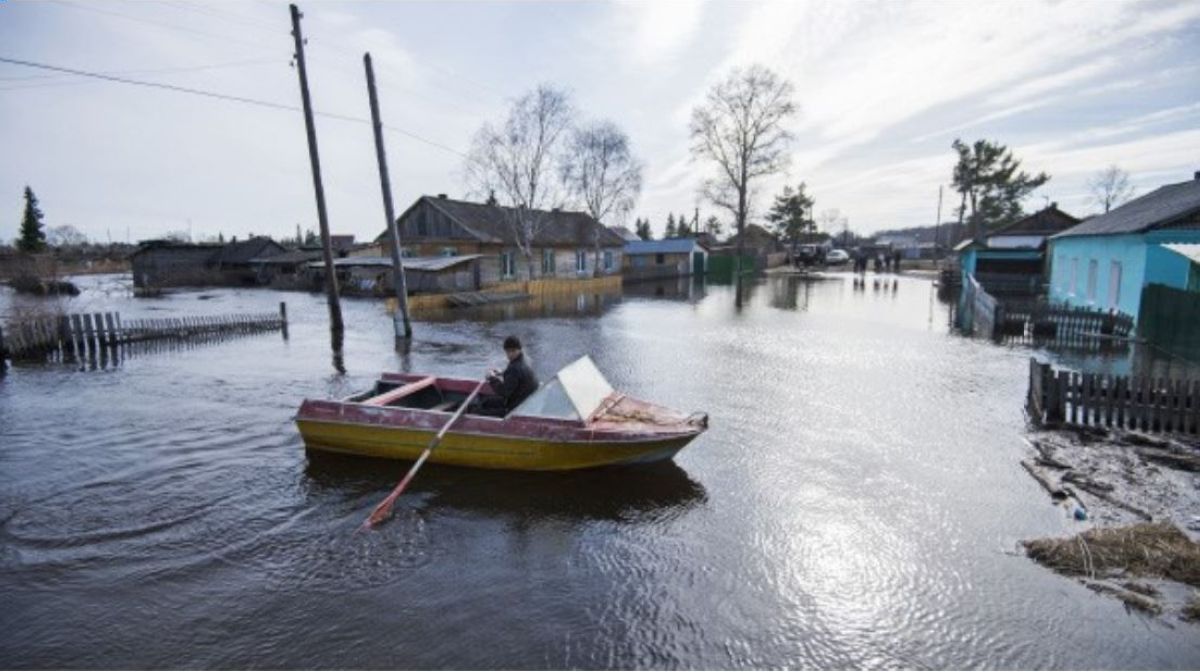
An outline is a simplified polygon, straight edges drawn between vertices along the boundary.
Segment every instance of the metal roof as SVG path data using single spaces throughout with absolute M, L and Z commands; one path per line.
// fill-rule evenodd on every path
M 642 240 L 625 242 L 624 253 L 628 255 L 651 254 L 671 254 L 690 253 L 699 245 L 695 238 L 673 238 L 662 240 Z
M 438 271 L 479 258 L 481 255 L 468 255 L 404 258 L 403 263 L 405 270 L 430 271 Z M 390 257 L 374 257 L 361 256 L 334 259 L 334 267 L 368 267 L 391 268 L 393 263 Z M 312 268 L 324 268 L 324 261 L 315 261 L 307 265 Z
M 1200 263 L 1200 244 L 1192 243 L 1168 243 L 1161 246 L 1187 258 L 1194 263 Z
M 1097 235 L 1111 235 L 1142 232 L 1172 223 L 1181 218 L 1200 211 L 1200 178 L 1164 186 L 1118 207 L 1105 214 L 1092 218 L 1052 237 L 1056 239 L 1074 236 Z
M 484 255 L 475 254 L 470 255 L 443 256 L 433 257 L 420 257 L 406 258 L 402 260 L 405 269 L 409 269 L 427 271 L 438 271 L 479 258 Z

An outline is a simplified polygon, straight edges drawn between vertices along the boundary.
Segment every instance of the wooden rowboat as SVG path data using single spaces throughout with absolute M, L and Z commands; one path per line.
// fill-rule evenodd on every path
M 686 414 L 626 396 L 614 390 L 586 355 L 563 369 L 503 419 L 466 413 L 453 425 L 429 460 L 436 463 L 485 468 L 525 470 L 563 470 L 668 460 L 708 427 L 706 413 Z M 384 373 L 370 390 L 342 400 L 304 400 L 295 419 L 307 449 L 414 461 L 479 381 L 412 374 Z

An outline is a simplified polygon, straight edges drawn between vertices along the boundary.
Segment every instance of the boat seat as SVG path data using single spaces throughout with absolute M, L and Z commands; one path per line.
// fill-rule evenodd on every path
M 433 386 L 436 381 L 436 377 L 432 376 L 428 376 L 419 380 L 406 384 L 384 393 L 370 398 L 362 402 L 363 404 L 377 406 L 385 406 L 402 398 L 419 391 L 427 388 Z

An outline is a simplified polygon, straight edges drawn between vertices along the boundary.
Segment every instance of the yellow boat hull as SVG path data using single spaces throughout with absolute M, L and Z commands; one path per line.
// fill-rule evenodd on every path
M 565 470 L 669 460 L 694 438 L 696 434 L 670 435 L 634 441 L 557 441 L 534 437 L 521 437 L 449 432 L 431 455 L 428 461 L 442 464 L 481 468 L 540 471 Z M 416 460 L 437 432 L 416 428 L 330 422 L 297 418 L 298 428 L 308 449 L 389 459 Z

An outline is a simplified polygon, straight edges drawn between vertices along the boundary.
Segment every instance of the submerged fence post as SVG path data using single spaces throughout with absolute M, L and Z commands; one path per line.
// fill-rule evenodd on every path
M 288 323 L 286 302 L 282 301 L 280 303 L 280 315 L 282 335 L 285 340 L 288 339 Z
M 3 327 L 0 325 L 0 377 L 5 375 L 7 367 L 7 361 L 8 353 L 4 337 Z

